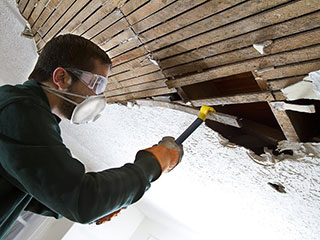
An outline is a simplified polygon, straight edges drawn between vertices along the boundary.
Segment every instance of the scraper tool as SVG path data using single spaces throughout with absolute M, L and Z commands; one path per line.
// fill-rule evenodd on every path
M 211 107 L 205 105 L 201 107 L 200 112 L 198 117 L 183 133 L 177 138 L 175 142 L 179 145 L 180 145 L 196 130 L 206 119 L 208 114 L 213 114 L 215 111 L 215 109 Z

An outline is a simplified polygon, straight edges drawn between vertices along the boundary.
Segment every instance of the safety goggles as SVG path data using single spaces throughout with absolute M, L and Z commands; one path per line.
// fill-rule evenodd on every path
M 73 68 L 65 68 L 65 69 L 73 74 L 79 79 L 90 89 L 95 93 L 98 94 L 100 94 L 104 92 L 107 86 L 107 78 L 101 75 L 91 73 L 91 72 L 81 70 Z

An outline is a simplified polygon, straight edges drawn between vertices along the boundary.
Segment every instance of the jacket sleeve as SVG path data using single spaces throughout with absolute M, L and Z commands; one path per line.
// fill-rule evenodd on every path
M 55 212 L 50 209 L 35 199 L 33 198 L 30 202 L 25 209 L 25 211 L 27 211 L 38 214 L 45 216 L 49 216 L 53 217 L 57 219 L 61 218 L 62 216 Z
M 54 115 L 45 109 L 31 102 L 24 101 L 10 104 L 0 112 L 0 127 L 1 134 L 0 139 L 1 163 L 7 172 L 21 183 L 28 192 L 38 201 L 53 211 L 73 221 L 84 223 L 90 222 L 135 202 L 141 198 L 144 193 L 150 186 L 151 182 L 158 178 L 161 173 L 160 165 L 152 154 L 144 151 L 138 152 L 135 162 L 126 164 L 122 167 L 96 172 L 85 173 L 85 168 L 83 164 L 71 156 L 70 152 L 62 142 Z

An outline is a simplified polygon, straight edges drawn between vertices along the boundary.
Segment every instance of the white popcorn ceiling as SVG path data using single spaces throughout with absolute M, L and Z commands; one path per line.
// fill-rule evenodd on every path
M 178 221 L 193 229 L 213 237 L 206 237 L 198 239 L 271 239 L 287 240 L 300 239 L 319 239 L 320 213 L 320 172 L 319 159 L 308 157 L 299 161 L 285 160 L 273 166 L 265 167 L 253 162 L 246 154 L 246 149 L 240 147 L 234 148 L 223 147 L 220 143 L 216 133 L 203 125 L 184 143 L 185 155 L 181 164 L 169 174 L 164 175 L 157 181 L 153 183 L 151 188 L 137 205 L 139 209 L 148 217 L 163 224 L 170 224 Z M 139 150 L 153 145 L 166 135 L 178 136 L 196 117 L 189 114 L 167 109 L 159 108 L 137 107 L 129 108 L 125 106 L 109 105 L 106 109 L 105 114 L 95 123 L 85 126 L 70 125 L 66 120 L 61 123 L 62 132 L 65 143 L 80 160 L 86 164 L 88 169 L 101 170 L 111 167 L 118 167 L 127 162 L 133 162 L 135 154 Z M 19 36 L 24 28 L 23 20 L 18 14 L 13 0 L 0 1 L 0 46 L 1 50 L 0 67 L 0 84 L 15 83 L 20 83 L 24 81 L 30 72 L 36 60 L 36 49 L 33 41 Z M 280 182 L 288 193 L 282 194 L 277 192 L 269 186 L 268 182 Z
M 1 0 L 0 3 L 0 47 L 1 51 L 0 58 L 0 83 L 12 84 L 24 82 L 32 70 L 37 57 L 36 48 L 35 44 L 33 39 L 29 39 L 21 36 L 21 34 L 25 27 L 26 21 L 22 17 L 19 12 L 17 8 L 14 0 Z
M 211 235 L 224 239 L 242 238 L 251 239 L 317 239 L 320 222 L 320 159 L 307 157 L 302 160 L 286 160 L 279 162 L 273 166 L 266 167 L 258 164 L 248 157 L 246 149 L 241 147 L 231 148 L 222 146 L 219 142 L 218 134 L 202 124 L 184 144 L 185 155 L 180 165 L 170 173 L 164 175 L 157 181 L 153 183 L 151 189 L 146 193 L 138 207 L 149 217 L 164 223 L 168 218 L 177 220 L 191 228 L 203 232 L 209 231 Z M 125 106 L 113 104 L 108 105 L 102 117 L 96 122 L 88 125 L 80 126 L 72 125 L 64 120 L 62 124 L 62 130 L 66 145 L 70 146 L 76 156 L 82 156 L 82 161 L 93 170 L 101 170 L 111 167 L 119 167 L 128 162 L 132 162 L 137 151 L 151 146 L 167 135 L 178 137 L 197 116 L 169 109 L 162 108 L 138 107 L 129 108 Z M 269 186 L 267 182 L 280 183 L 285 187 L 286 193 L 279 193 Z

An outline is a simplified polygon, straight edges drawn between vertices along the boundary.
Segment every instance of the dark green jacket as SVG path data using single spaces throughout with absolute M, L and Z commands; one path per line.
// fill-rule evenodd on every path
M 21 85 L 0 87 L 0 202 L 0 240 L 6 234 L 12 224 L 22 211 L 26 210 L 41 214 L 58 218 L 63 216 L 73 221 L 83 223 L 89 223 L 122 207 L 127 206 L 141 198 L 145 191 L 150 187 L 150 183 L 160 176 L 160 165 L 151 153 L 139 150 L 134 164 L 127 164 L 120 168 L 107 170 L 100 172 L 93 172 L 85 173 L 85 168 L 83 164 L 73 157 L 61 139 L 59 125 L 60 119 L 51 112 L 50 106 L 47 98 L 41 87 L 34 80 L 30 80 Z

